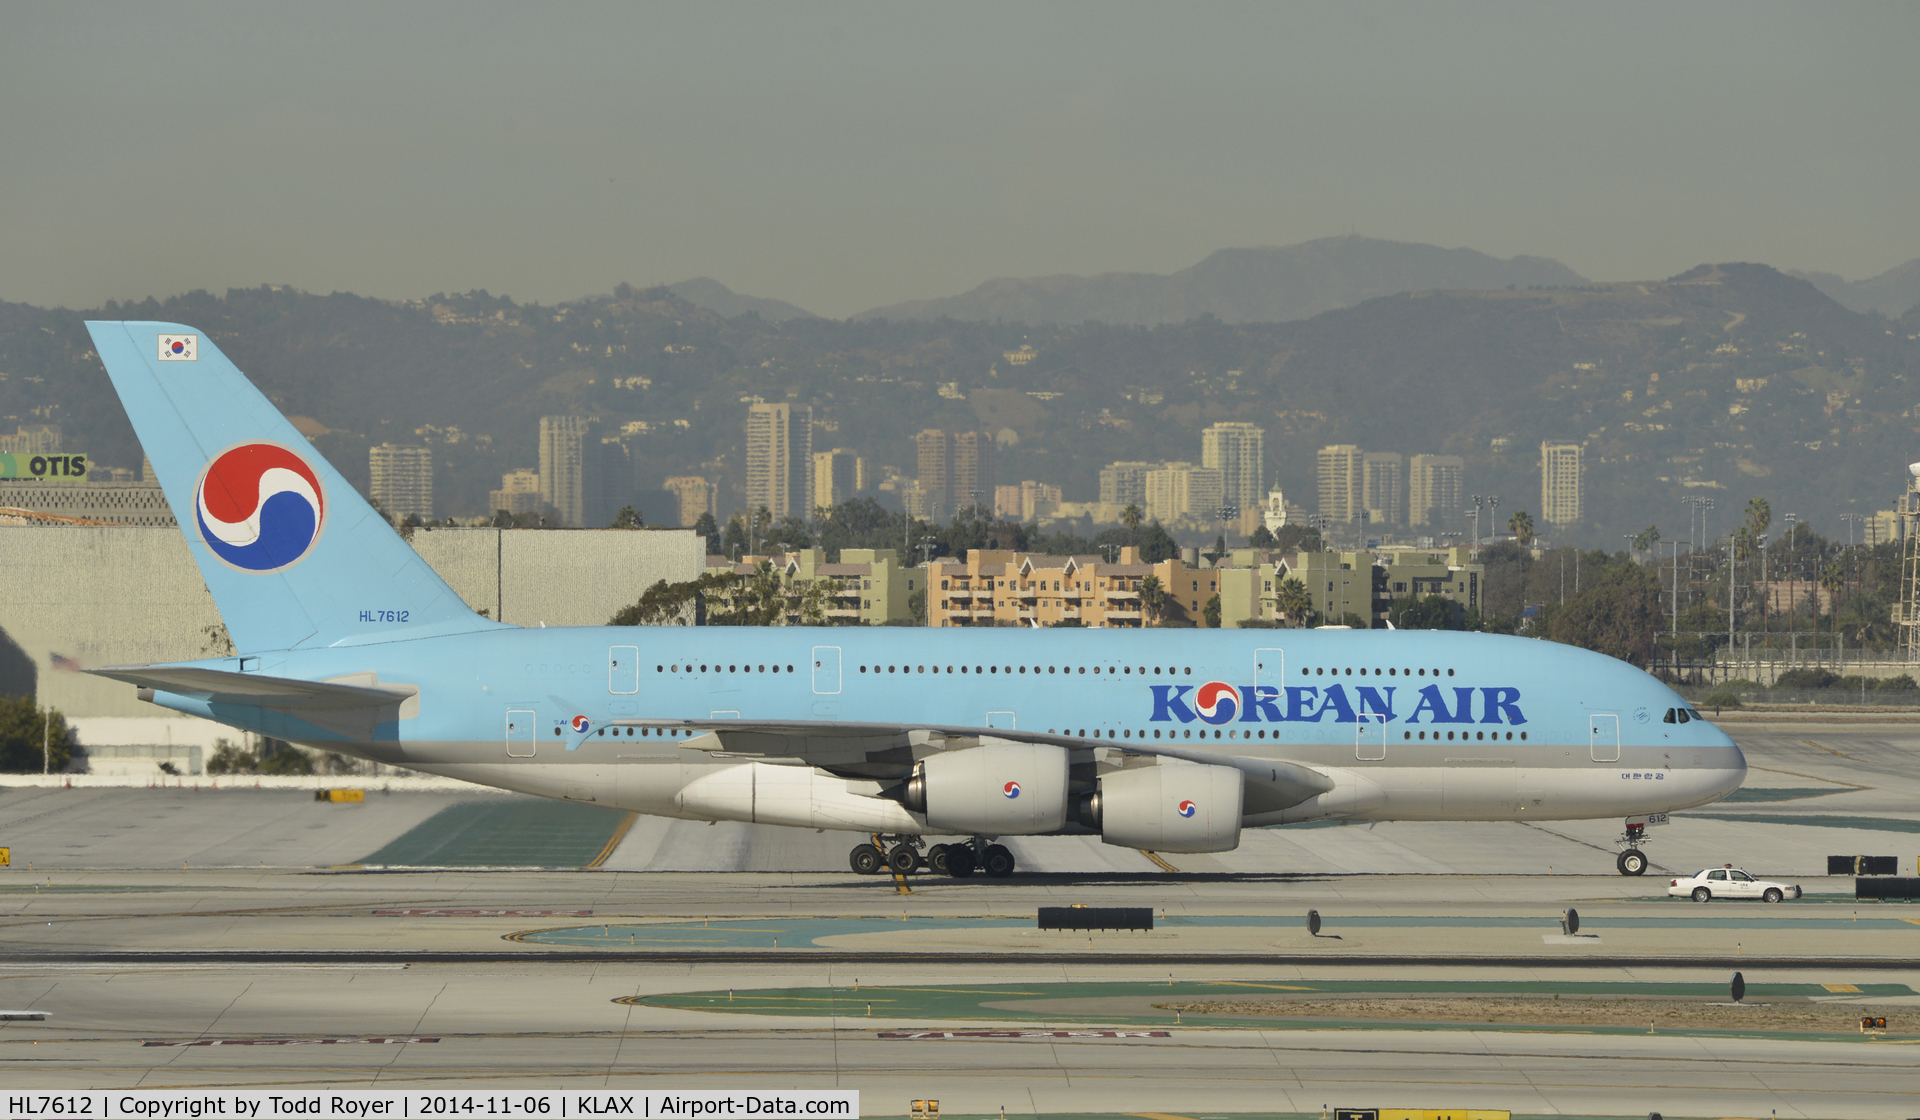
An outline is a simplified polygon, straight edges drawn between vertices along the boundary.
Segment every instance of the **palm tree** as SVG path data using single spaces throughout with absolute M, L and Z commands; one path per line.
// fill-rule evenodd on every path
M 1531 515 L 1524 510 L 1518 510 L 1513 514 L 1508 523 L 1508 528 L 1520 545 L 1525 546 L 1531 543 L 1534 531 L 1534 523 Z
M 1137 504 L 1129 503 L 1120 514 L 1120 523 L 1131 532 L 1136 533 L 1145 521 L 1144 511 Z
M 1154 624 L 1160 621 L 1169 601 L 1169 595 L 1156 575 L 1149 575 L 1142 581 L 1140 595 L 1141 604 L 1148 624 Z
M 1276 607 L 1283 617 L 1295 626 L 1300 625 L 1312 610 L 1311 596 L 1303 581 L 1296 576 L 1288 576 L 1280 583 L 1276 596 Z
M 1839 595 L 1845 585 L 1845 570 L 1839 562 L 1829 562 L 1822 567 L 1819 586 L 1829 594 L 1829 608 L 1832 620 L 1832 627 L 1836 636 L 1836 649 L 1839 626 Z

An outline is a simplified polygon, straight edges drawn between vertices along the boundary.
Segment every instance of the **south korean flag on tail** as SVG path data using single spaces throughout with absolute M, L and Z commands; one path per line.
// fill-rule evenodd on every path
M 197 335 L 163 335 L 158 337 L 158 361 L 197 361 Z

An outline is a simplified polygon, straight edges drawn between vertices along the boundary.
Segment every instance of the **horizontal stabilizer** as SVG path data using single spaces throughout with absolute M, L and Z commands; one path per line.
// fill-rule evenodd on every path
M 411 699 L 418 691 L 410 686 L 372 687 L 361 685 L 291 679 L 187 666 L 114 666 L 87 672 L 142 687 L 213 703 L 241 705 L 281 711 L 314 711 L 362 709 L 396 705 Z

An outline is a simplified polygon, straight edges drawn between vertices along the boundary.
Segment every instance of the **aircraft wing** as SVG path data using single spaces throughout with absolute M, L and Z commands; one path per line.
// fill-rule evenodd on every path
M 110 667 L 87 671 L 95 675 L 123 681 L 143 688 L 177 694 L 208 702 L 251 706 L 282 711 L 316 711 L 373 708 L 398 704 L 416 694 L 412 687 L 382 687 L 324 681 L 308 681 L 187 666 L 148 665 Z
M 914 763 L 933 754 L 976 747 L 984 743 L 1027 743 L 1067 748 L 1074 763 L 1090 763 L 1102 769 L 1119 769 L 1131 759 L 1165 758 L 1240 769 L 1246 777 L 1248 812 L 1268 812 L 1294 805 L 1335 788 L 1334 780 L 1311 766 L 1284 760 L 1250 758 L 1172 747 L 1088 742 L 1082 739 L 1009 729 L 821 721 L 616 719 L 607 725 L 694 729 L 703 733 L 683 742 L 682 747 L 717 755 L 819 768 L 844 777 L 901 781 L 911 774 Z

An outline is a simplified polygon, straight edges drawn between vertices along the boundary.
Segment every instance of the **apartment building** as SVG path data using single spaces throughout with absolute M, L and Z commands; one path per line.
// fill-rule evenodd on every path
M 432 450 L 423 446 L 401 446 L 385 443 L 369 449 L 370 482 L 369 498 L 392 519 L 403 519 L 410 515 L 426 521 L 434 518 Z
M 812 456 L 812 500 L 815 507 L 832 507 L 845 502 L 866 489 L 865 461 L 851 449 L 836 448 L 829 451 L 816 452 Z
M 586 462 L 585 445 L 590 424 L 589 418 L 581 416 L 542 416 L 539 422 L 539 475 L 540 497 L 551 507 L 560 523 L 569 526 L 583 526 L 586 516 Z
M 1350 525 L 1358 522 L 1365 508 L 1365 491 L 1364 452 L 1356 445 L 1328 445 L 1320 449 L 1316 456 L 1319 512 L 1330 524 Z
M 938 559 L 926 568 L 930 626 L 1028 626 L 1141 627 L 1149 622 L 1142 600 L 1145 580 L 1156 576 L 1168 599 L 1160 623 L 1205 626 L 1205 604 L 1219 589 L 1215 571 L 1188 567 L 1178 558 L 1151 564 L 1141 561 L 1137 547 L 1122 548 L 1116 563 L 1099 556 L 1055 556 L 1000 550 L 972 550 L 965 560 Z
M 1583 474 L 1582 470 L 1583 448 L 1580 443 L 1557 443 L 1543 441 L 1541 445 L 1541 501 L 1542 519 L 1557 526 L 1572 526 L 1583 519 Z
M 1263 443 L 1265 431 L 1254 424 L 1241 422 L 1221 422 L 1203 430 L 1202 466 L 1222 472 L 1223 502 L 1238 507 L 1244 519 L 1260 507 L 1265 488 Z
M 1364 452 L 1362 456 L 1362 501 L 1368 525 L 1390 528 L 1403 524 L 1403 458 L 1396 452 Z
M 1463 508 L 1464 488 L 1464 461 L 1461 456 L 1421 454 L 1412 456 L 1408 473 L 1408 523 L 1415 528 L 1443 529 L 1454 525 L 1457 512 Z
M 717 485 L 701 476 L 673 476 L 665 479 L 663 489 L 675 495 L 679 503 L 679 526 L 692 527 L 704 513 L 717 517 Z
M 812 409 L 808 406 L 789 403 L 750 402 L 747 415 L 747 458 L 746 503 L 750 512 L 765 507 L 776 520 L 789 516 L 804 518 L 810 516 L 813 506 Z
M 1408 595 L 1445 597 L 1470 610 L 1480 610 L 1484 591 L 1484 567 L 1472 561 L 1472 550 L 1464 547 L 1445 550 L 1386 549 L 1380 552 L 1303 552 L 1290 556 L 1247 549 L 1235 550 L 1219 573 L 1222 599 L 1222 627 L 1238 626 L 1242 620 L 1287 623 L 1278 605 L 1278 588 L 1286 578 L 1298 578 L 1308 591 L 1313 610 L 1325 623 L 1338 623 L 1350 615 L 1367 621 L 1374 628 L 1385 627 L 1391 600 Z
M 501 489 L 489 492 L 489 509 L 496 512 L 502 511 L 515 516 L 542 512 L 550 508 L 542 495 L 539 472 L 535 469 L 522 467 L 503 473 Z
M 1145 474 L 1145 511 L 1149 517 L 1167 523 L 1185 519 L 1208 521 L 1216 519 L 1224 498 L 1224 475 L 1222 471 L 1180 462 L 1164 464 Z

